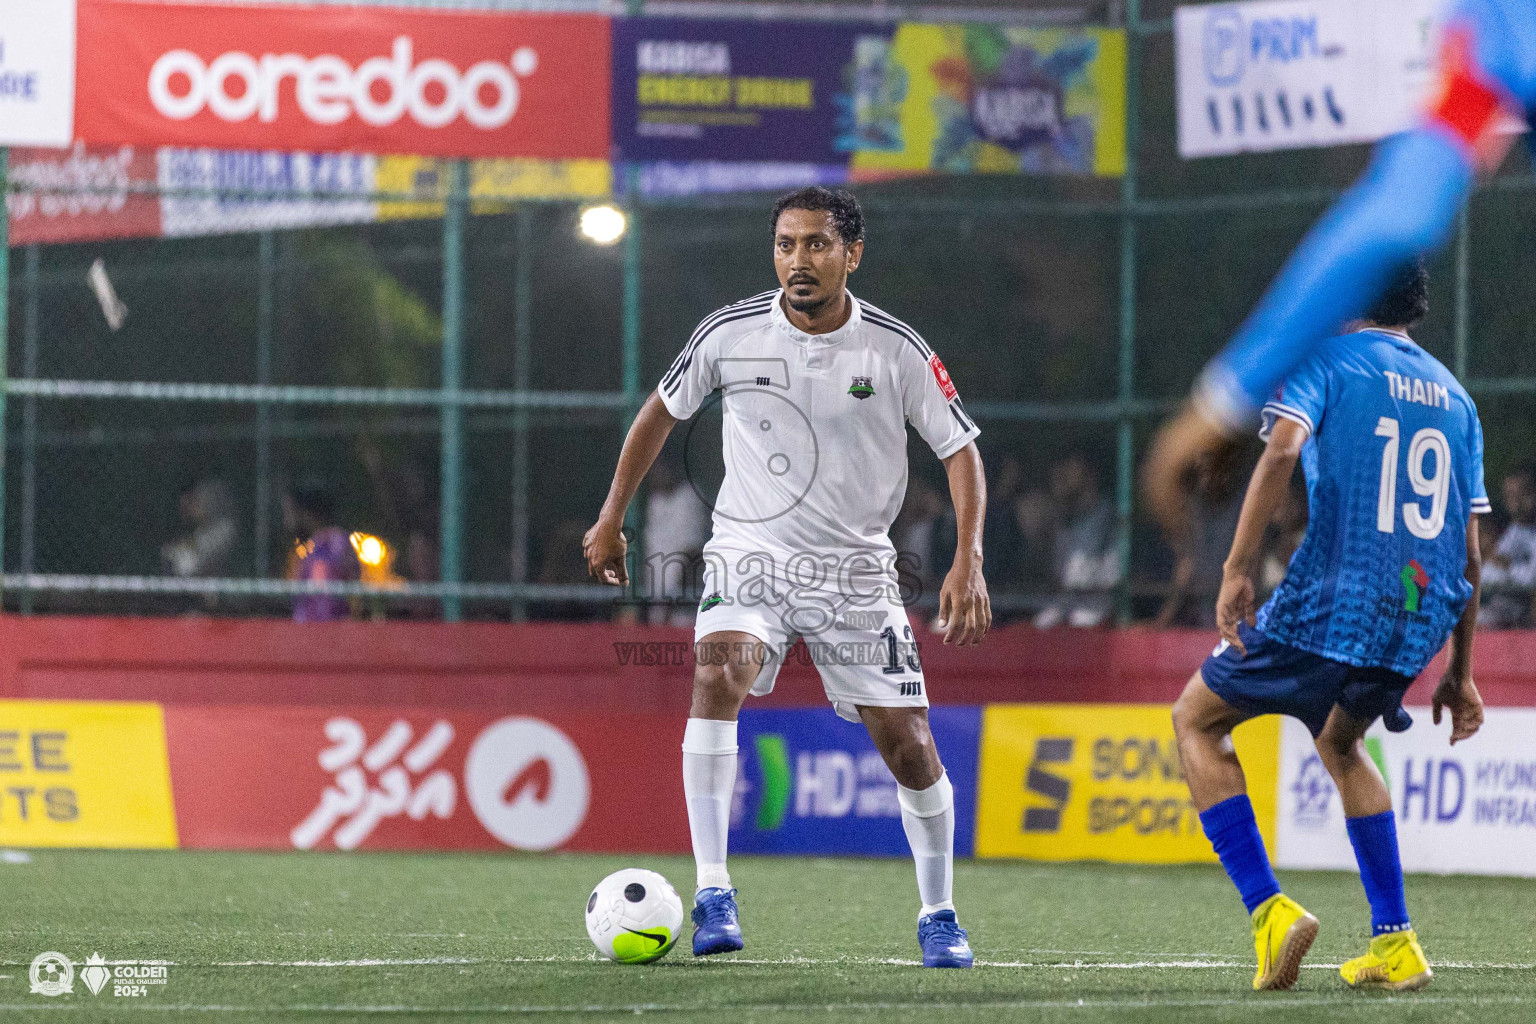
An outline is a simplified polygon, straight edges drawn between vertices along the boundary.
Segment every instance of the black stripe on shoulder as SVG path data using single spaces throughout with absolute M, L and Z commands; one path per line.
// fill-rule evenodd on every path
M 900 335 L 906 339 L 919 351 L 925 361 L 932 358 L 933 351 L 911 327 L 873 307 L 866 305 L 863 308 L 865 319 L 875 324 Z
M 696 329 L 688 343 L 676 358 L 663 379 L 664 386 L 670 384 L 683 372 L 697 347 L 709 333 L 721 324 L 740 319 L 745 315 L 760 315 L 771 310 L 772 302 L 759 299 L 756 303 L 750 300 L 720 310 L 705 319 Z
M 967 412 L 965 411 L 962 403 L 957 393 L 955 398 L 948 403 L 952 412 L 967 431 L 974 429 L 974 424 L 970 419 Z
M 704 318 L 696 327 L 689 340 L 673 363 L 674 369 L 689 347 L 698 338 L 700 333 L 710 327 L 714 321 L 723 316 L 750 306 L 756 305 L 777 296 L 779 290 L 775 289 L 731 304 L 716 310 Z
M 734 315 L 718 319 L 691 344 L 681 364 L 663 382 L 663 389 L 667 395 L 675 394 L 697 350 L 711 333 L 729 323 L 767 315 L 772 305 L 763 307 L 737 311 Z

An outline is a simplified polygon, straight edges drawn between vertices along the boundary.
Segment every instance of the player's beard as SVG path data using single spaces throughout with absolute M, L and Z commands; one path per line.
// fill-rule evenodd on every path
M 830 289 L 825 294 L 811 298 L 796 298 L 793 292 L 789 288 L 785 288 L 786 303 L 794 310 L 813 319 L 830 308 L 836 302 L 841 299 L 844 290 L 840 283 L 836 286 Z

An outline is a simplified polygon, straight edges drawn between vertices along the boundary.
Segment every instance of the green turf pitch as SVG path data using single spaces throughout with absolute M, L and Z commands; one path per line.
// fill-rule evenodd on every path
M 611 1020 L 648 1016 L 677 1021 L 961 1022 L 1444 1021 L 1536 1021 L 1536 881 L 1414 877 L 1408 902 L 1438 975 L 1426 993 L 1392 998 L 1346 991 L 1329 965 L 1357 954 L 1367 945 L 1367 911 L 1357 879 L 1345 874 L 1294 873 L 1283 878 L 1289 892 L 1318 914 L 1324 927 L 1296 990 L 1262 996 L 1249 991 L 1252 952 L 1241 905 L 1216 868 L 1147 868 L 995 862 L 957 865 L 956 897 L 981 965 L 973 971 L 931 971 L 915 966 L 915 886 L 908 861 L 735 859 L 747 950 L 734 956 L 695 961 L 684 938 L 665 960 L 645 968 L 596 961 L 581 918 L 589 888 L 622 865 L 654 867 L 687 891 L 691 862 L 655 857 L 37 852 L 26 864 L 0 864 L 5 917 L 0 985 L 0 1020 L 164 1021 Z M 49 998 L 29 993 L 28 965 L 46 949 L 80 962 L 95 951 L 112 960 L 165 960 L 168 983 L 141 997 L 113 996 L 113 982 L 93 997 L 77 975 L 73 994 Z

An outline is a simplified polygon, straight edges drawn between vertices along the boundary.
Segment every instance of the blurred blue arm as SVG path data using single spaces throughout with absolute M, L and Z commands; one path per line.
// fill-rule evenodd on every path
M 1321 343 L 1368 309 L 1402 265 L 1443 245 L 1452 230 L 1458 210 L 1474 183 L 1474 168 L 1467 150 L 1440 128 L 1426 125 L 1383 142 L 1365 174 L 1308 234 L 1237 336 L 1206 369 L 1195 395 L 1203 410 L 1235 431 L 1247 424 L 1290 372 Z

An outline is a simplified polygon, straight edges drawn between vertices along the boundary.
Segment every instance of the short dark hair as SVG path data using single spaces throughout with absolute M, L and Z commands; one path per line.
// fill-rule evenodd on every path
M 307 478 L 294 483 L 288 490 L 288 495 L 295 508 L 314 517 L 325 524 L 331 522 L 334 516 L 335 505 L 333 496 L 328 486 L 322 480 Z
M 1386 290 L 1365 315 L 1368 319 L 1383 326 L 1408 328 L 1416 325 L 1426 317 L 1429 311 L 1429 280 L 1427 270 L 1422 261 L 1415 261 L 1395 274 Z
M 783 212 L 790 209 L 829 212 L 838 234 L 845 245 L 865 239 L 865 224 L 863 212 L 856 197 L 848 191 L 840 189 L 831 189 L 821 186 L 809 186 L 783 196 L 777 201 L 773 209 L 771 228 L 776 235 L 778 221 Z

